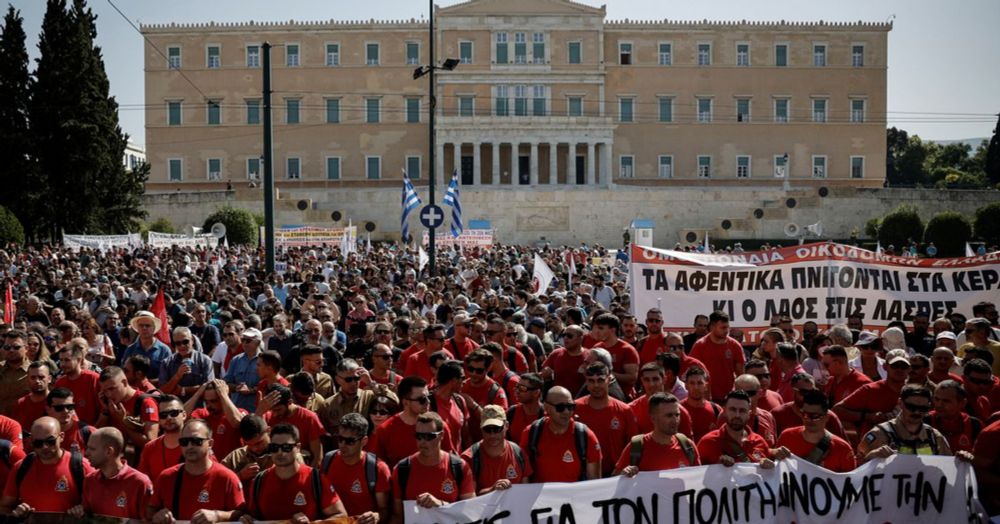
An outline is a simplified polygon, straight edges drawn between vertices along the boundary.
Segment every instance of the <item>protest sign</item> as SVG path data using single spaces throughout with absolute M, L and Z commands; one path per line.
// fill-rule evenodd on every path
M 192 236 L 181 234 L 169 234 L 150 231 L 148 234 L 148 246 L 155 248 L 168 248 L 172 246 L 200 248 L 212 248 L 218 246 L 218 240 L 213 234 L 204 234 Z
M 765 251 L 737 254 L 699 254 L 631 246 L 630 280 L 633 314 L 644 315 L 651 308 L 661 308 L 666 331 L 690 330 L 694 314 L 722 310 L 730 316 L 732 327 L 744 329 L 747 342 L 756 342 L 758 333 L 769 327 L 771 317 L 787 313 L 796 325 L 812 320 L 822 327 L 844 322 L 849 315 L 860 314 L 866 327 L 877 331 L 895 320 L 910 321 L 917 312 L 924 312 L 935 318 L 957 311 L 970 315 L 973 303 L 995 299 L 1000 288 L 1000 252 L 974 257 L 931 259 L 888 256 L 850 246 L 831 243 L 818 243 Z
M 970 465 L 947 456 L 897 456 L 886 461 L 874 460 L 846 474 L 834 473 L 795 457 L 779 461 L 774 469 L 764 470 L 753 464 L 738 464 L 730 468 L 717 465 L 641 473 L 634 478 L 618 477 L 575 483 L 525 484 L 433 509 L 420 508 L 412 501 L 405 501 L 404 518 L 408 524 L 467 523 L 495 524 L 504 523 L 558 524 L 579 523 L 749 523 L 900 523 L 909 522 L 953 524 L 986 522 L 977 497 L 975 478 Z
M 297 227 L 296 227 L 294 228 L 281 228 L 275 230 L 275 246 L 281 248 L 311 246 L 339 246 L 343 240 L 344 235 L 348 228 Z M 263 246 L 265 235 L 265 228 L 260 226 L 260 241 Z M 356 238 L 356 227 L 351 227 L 352 230 Z
M 103 251 L 115 248 L 124 248 L 135 249 L 143 245 L 142 239 L 140 233 L 132 233 L 123 235 L 77 235 L 63 234 L 63 245 L 68 248 L 78 250 L 82 248 L 97 249 Z
M 494 242 L 494 236 L 495 230 L 491 229 L 484 229 L 470 230 L 466 229 L 456 238 L 448 231 L 438 231 L 436 235 L 436 245 L 439 247 L 449 247 L 457 245 L 465 249 L 476 247 L 484 248 L 492 246 Z M 422 245 L 429 245 L 429 233 L 425 230 L 423 236 Z

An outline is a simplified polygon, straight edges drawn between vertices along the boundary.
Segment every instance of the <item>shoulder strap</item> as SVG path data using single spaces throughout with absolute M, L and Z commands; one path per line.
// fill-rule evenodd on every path
M 513 442 L 508 441 L 511 447 L 514 454 L 516 460 L 520 468 L 523 477 L 525 470 L 525 458 L 522 450 L 519 445 Z
M 574 437 L 576 448 L 581 464 L 580 480 L 587 480 L 587 446 L 588 442 L 586 426 L 578 422 L 574 422 Z
M 78 495 L 82 496 L 84 478 L 83 455 L 77 451 L 72 451 L 70 461 L 70 471 L 77 489 Z
M 17 470 L 15 478 L 16 482 L 16 486 L 19 490 L 22 485 L 25 478 L 31 467 L 35 457 L 35 453 L 31 452 L 21 462 Z
M 679 432 L 674 435 L 680 446 L 688 461 L 688 466 L 694 466 L 696 461 L 694 445 L 689 438 L 685 435 Z
M 378 472 L 377 469 L 377 458 L 375 454 L 370 452 L 366 452 L 365 465 L 365 472 L 367 487 L 368 485 L 369 495 L 374 499 Z
M 458 455 L 449 452 L 449 465 L 452 475 L 456 482 L 456 493 L 460 494 L 460 490 L 464 480 L 463 461 Z
M 493 382 L 490 387 L 488 393 L 488 404 L 494 404 L 497 395 L 500 390 L 500 386 L 495 382 Z
M 821 465 L 829 453 L 832 441 L 832 436 L 829 431 L 824 431 L 824 435 L 808 454 L 802 458 L 816 465 Z
M 507 409 L 506 416 L 506 418 L 508 422 L 508 425 L 512 423 L 516 415 L 516 413 L 517 405 L 513 405 Z M 514 435 L 516 436 L 514 437 L 520 437 L 518 436 Z
M 137 399 L 133 406 L 133 411 L 132 415 L 135 417 L 140 417 L 142 405 L 146 399 L 153 397 L 148 394 L 140 392 Z
M 517 375 L 513 370 L 506 371 L 501 379 L 502 381 L 502 387 L 505 393 L 509 391 L 509 384 L 513 377 Z
M 388 385 L 390 386 L 394 386 L 395 384 L 395 379 L 397 375 L 393 370 L 389 370 L 387 377 Z
M 178 470 L 174 485 L 174 490 L 172 494 L 172 504 L 171 509 L 175 519 L 180 518 L 180 499 L 184 473 L 184 468 L 182 465 Z M 261 479 L 265 471 L 261 471 L 254 479 L 254 486 L 255 496 L 256 498 L 256 493 L 259 493 L 259 479 Z
M 82 438 L 85 446 L 89 442 L 89 438 L 93 432 L 94 428 L 88 424 L 78 420 L 78 430 Z
M 642 457 L 644 433 L 643 434 L 635 435 L 631 438 L 630 445 L 629 464 L 632 466 L 638 466 Z
M 528 451 L 532 458 L 532 459 L 537 461 L 538 449 L 538 445 L 543 427 L 544 419 L 540 419 L 533 422 L 530 427 L 529 434 L 529 449 Z
M 933 455 L 939 455 L 938 438 L 939 433 L 933 428 L 925 423 L 923 424 L 923 428 L 927 433 L 929 437 L 929 445 L 931 448 Z
M 471 461 L 472 462 L 471 467 L 474 478 L 478 480 L 481 467 L 481 460 L 479 455 L 480 451 L 480 442 L 476 442 L 470 447 Z
M 323 458 L 321 466 L 321 470 L 325 476 L 328 472 L 329 468 L 337 454 L 339 454 L 339 450 L 333 450 L 326 453 Z
M 322 503 L 322 482 L 320 470 L 311 467 L 311 474 L 310 474 L 317 514 L 317 518 L 321 521 L 324 517 Z
M 400 489 L 399 499 L 405 500 L 406 496 L 406 488 L 411 467 L 410 458 L 406 457 L 401 460 L 396 466 L 397 470 Z
M 983 424 L 981 420 L 976 417 L 969 417 L 968 420 L 971 426 L 971 440 L 974 442 L 977 438 L 983 428 Z
M 12 444 L 9 440 L 4 439 L 0 439 L 0 461 L 9 468 L 11 467 L 10 460 L 10 456 Z
M 887 421 L 877 424 L 875 427 L 882 431 L 887 435 L 893 447 L 898 448 L 900 441 L 899 437 L 890 423 Z
M 710 400 L 708 400 L 708 402 L 711 407 L 713 411 L 714 418 L 717 420 L 721 412 L 721 409 L 717 404 Z

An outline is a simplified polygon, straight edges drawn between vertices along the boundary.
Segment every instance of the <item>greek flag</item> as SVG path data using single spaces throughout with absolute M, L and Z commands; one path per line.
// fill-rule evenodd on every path
M 401 225 L 402 240 L 405 244 L 409 244 L 413 240 L 409 232 L 408 220 L 410 213 L 417 209 L 422 203 L 405 170 L 403 170 L 403 179 L 404 183 L 402 191 L 401 206 L 402 206 Z
M 458 171 L 455 170 L 445 196 L 443 200 L 443 204 L 448 205 L 452 207 L 452 215 L 451 234 L 456 238 L 460 236 L 463 231 L 462 218 L 462 212 L 460 202 L 460 194 L 458 176 Z

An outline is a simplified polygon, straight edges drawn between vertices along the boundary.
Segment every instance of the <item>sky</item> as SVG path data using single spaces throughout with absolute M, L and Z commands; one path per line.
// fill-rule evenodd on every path
M 781 21 L 894 21 L 893 30 L 889 33 L 888 68 L 888 124 L 930 140 L 951 140 L 990 137 L 1000 112 L 1000 31 L 995 30 L 1000 20 L 1000 0 L 961 0 L 954 2 L 935 0 L 839 0 L 831 3 L 817 0 L 704 0 L 700 2 L 678 2 L 667 0 L 582 0 L 578 2 L 597 7 L 606 3 L 609 19 L 648 19 Z M 404 19 L 426 17 L 428 3 L 414 0 L 370 0 L 362 3 L 343 0 L 213 0 L 112 0 L 132 22 L 139 23 L 317 20 L 340 19 Z M 144 144 L 143 38 L 113 8 L 108 0 L 87 0 L 97 16 L 98 44 L 102 47 L 112 92 L 121 106 L 120 116 L 121 126 L 135 144 Z M 23 15 L 32 71 L 37 57 L 37 41 L 46 4 L 45 0 L 12 0 L 11 4 Z M 456 0 L 439 0 L 436 4 L 442 7 L 461 3 Z

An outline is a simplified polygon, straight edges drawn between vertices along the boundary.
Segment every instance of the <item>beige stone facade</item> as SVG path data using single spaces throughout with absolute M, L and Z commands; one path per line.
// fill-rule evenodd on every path
M 436 11 L 437 57 L 463 60 L 455 71 L 438 73 L 437 181 L 458 168 L 463 184 L 477 190 L 503 185 L 566 186 L 781 185 L 783 173 L 798 186 L 881 186 L 885 173 L 886 76 L 888 23 L 609 21 L 604 10 L 564 0 L 473 0 Z M 408 169 L 418 185 L 428 183 L 428 81 L 411 79 L 414 68 L 429 61 L 427 23 L 412 21 L 344 21 L 173 25 L 146 25 L 141 30 L 151 43 L 145 46 L 146 146 L 152 169 L 149 191 L 220 189 L 229 181 L 241 185 L 258 174 L 262 146 L 260 43 L 272 43 L 274 147 L 274 174 L 279 189 L 320 191 L 348 187 L 398 187 L 402 169 Z

